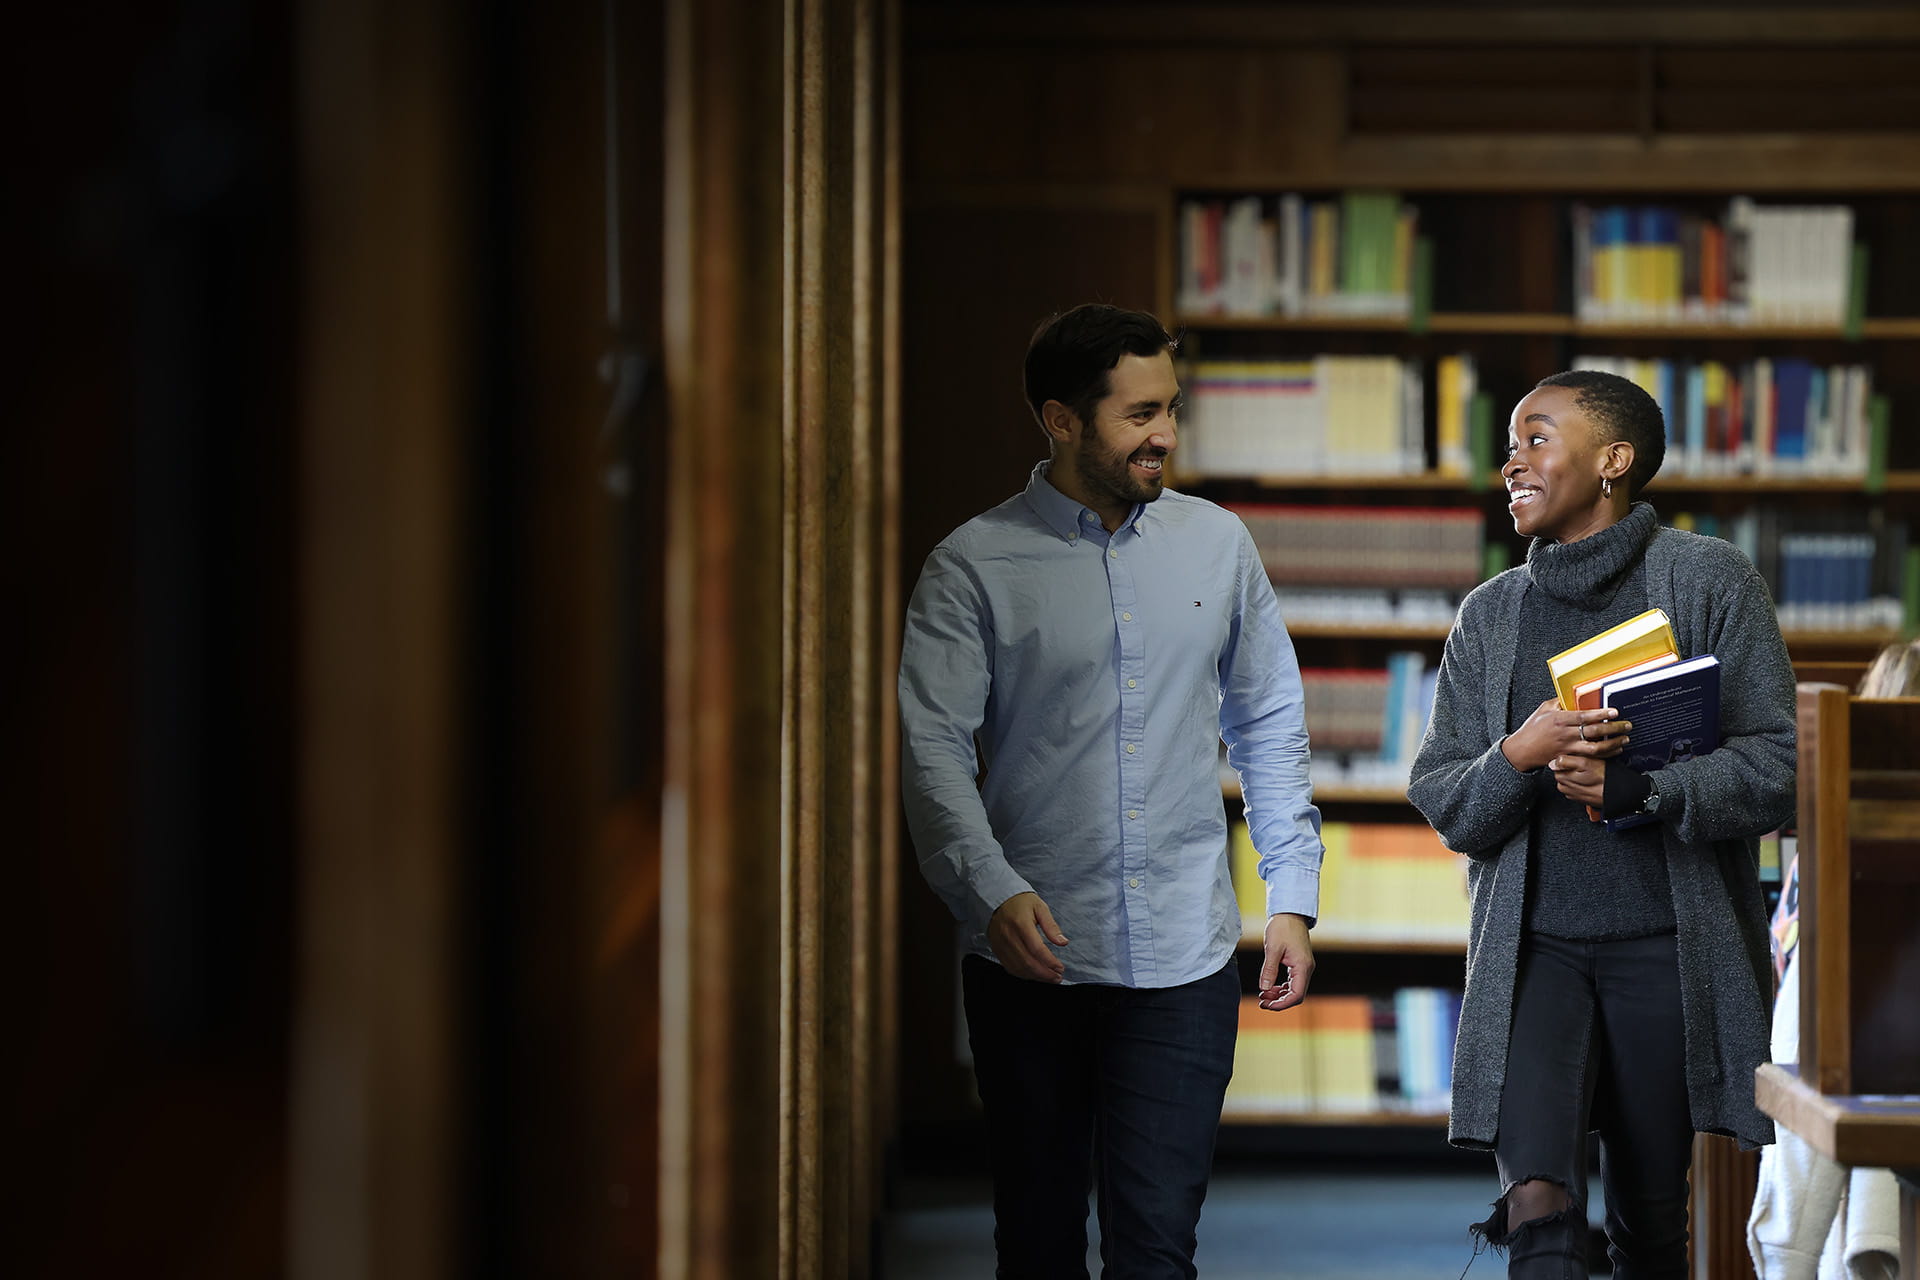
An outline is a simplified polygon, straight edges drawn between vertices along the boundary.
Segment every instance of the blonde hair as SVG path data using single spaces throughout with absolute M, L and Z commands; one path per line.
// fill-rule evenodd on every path
M 1909 642 L 1889 644 L 1877 655 L 1860 681 L 1856 694 L 1863 697 L 1903 697 L 1920 695 L 1920 638 Z

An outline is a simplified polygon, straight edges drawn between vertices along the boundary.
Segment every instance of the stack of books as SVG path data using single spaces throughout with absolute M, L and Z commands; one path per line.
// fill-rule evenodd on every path
M 1633 725 L 1628 748 L 1613 759 L 1638 772 L 1647 773 L 1709 753 L 1719 745 L 1719 663 L 1711 654 L 1682 661 L 1669 619 L 1660 609 L 1650 609 L 1550 658 L 1548 664 L 1560 705 L 1568 710 L 1610 707 Z M 1657 820 L 1649 816 L 1633 815 L 1606 821 L 1607 830 L 1621 830 Z M 1602 816 L 1589 805 L 1589 817 L 1598 822 Z

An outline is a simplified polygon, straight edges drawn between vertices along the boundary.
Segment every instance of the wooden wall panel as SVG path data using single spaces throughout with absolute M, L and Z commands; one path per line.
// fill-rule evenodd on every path
M 669 736 L 663 889 L 663 1276 L 866 1275 L 881 1152 L 892 1121 L 874 1069 L 892 1057 L 874 997 L 887 991 L 885 825 L 897 787 L 890 727 L 895 628 L 891 619 L 896 381 L 891 341 L 893 161 L 890 122 L 893 8 L 889 0 L 745 1 L 671 8 L 666 260 L 670 435 L 668 664 Z
M 944 182 L 1163 182 L 1170 176 L 1275 173 L 1317 162 L 1315 149 L 1325 147 L 1326 121 L 1339 109 L 1337 62 L 1323 53 L 1279 50 L 1080 48 L 1036 48 L 1013 45 L 996 47 L 928 48 L 913 51 L 905 106 L 913 129 L 906 177 L 917 187 Z
M 1779 121 L 1766 58 L 1793 57 L 1798 46 L 1826 46 L 1830 57 L 1879 57 L 1907 65 L 1920 54 L 1920 21 L 1909 11 L 1779 9 L 1765 14 L 1679 8 L 1629 24 L 1574 8 L 1320 7 L 1205 7 L 1183 12 L 1177 30 L 1117 21 L 1100 5 L 1056 5 L 1036 12 L 1012 6 L 959 4 L 920 7 L 909 30 L 907 176 L 918 192 L 944 184 L 1140 183 L 1201 188 L 1376 185 L 1414 189 L 1654 190 L 1683 188 L 1727 191 L 1911 189 L 1920 166 L 1920 143 L 1887 125 L 1823 133 L 1731 128 L 1743 116 Z M 1607 65 L 1608 117 L 1593 116 L 1594 103 L 1567 102 L 1563 132 L 1541 133 L 1554 120 L 1497 123 L 1481 133 L 1441 131 L 1516 98 L 1498 72 L 1515 82 L 1560 48 Z M 1742 50 L 1750 83 L 1698 86 L 1722 46 Z M 1659 49 L 1664 77 L 1637 81 L 1631 71 Z M 1911 112 L 1911 93 L 1887 90 L 1895 124 Z M 1459 72 L 1452 90 L 1433 81 L 1450 67 Z
M 302 636 L 301 921 L 294 1041 L 289 1274 L 297 1280 L 435 1279 L 459 1272 L 456 1175 L 455 854 L 459 832 L 458 630 L 463 603 L 461 385 L 467 369 L 461 260 L 468 232 L 461 147 L 462 47 L 446 7 L 428 1 L 396 6 L 353 0 L 306 7 L 298 31 L 305 274 L 301 521 Z

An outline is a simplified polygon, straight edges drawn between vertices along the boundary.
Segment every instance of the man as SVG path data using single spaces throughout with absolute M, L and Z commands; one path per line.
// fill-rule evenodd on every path
M 963 995 L 991 1153 L 1000 1277 L 1084 1277 L 1086 1198 L 1097 1170 L 1103 1259 L 1109 1276 L 1194 1276 L 1195 1235 L 1234 1049 L 1240 989 L 1234 953 L 1242 929 L 1230 881 L 1216 751 L 1222 737 L 1241 779 L 1268 900 L 1260 1005 L 1280 1011 L 1304 999 L 1314 965 L 1307 931 L 1317 912 L 1319 816 L 1309 800 L 1308 753 L 1298 666 L 1262 564 L 1241 521 L 1213 504 L 1164 489 L 1163 469 L 1176 446 L 1180 397 L 1167 333 L 1151 315 L 1088 304 L 1042 323 L 1025 359 L 1026 396 L 1051 448 L 1022 493 L 957 529 L 929 556 L 907 611 L 900 680 L 907 819 L 925 876 L 968 930 Z

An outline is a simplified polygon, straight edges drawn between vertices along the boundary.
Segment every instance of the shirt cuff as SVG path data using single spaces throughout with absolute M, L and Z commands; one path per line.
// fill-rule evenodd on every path
M 1306 918 L 1310 928 L 1317 923 L 1319 888 L 1319 873 L 1314 869 L 1282 865 L 1274 870 L 1267 882 L 1267 916 L 1282 913 L 1298 914 Z
M 1604 773 L 1602 815 L 1609 820 L 1638 813 L 1652 791 L 1653 784 L 1651 776 L 1610 760 Z
M 984 935 L 995 911 L 1013 896 L 1032 891 L 1031 885 L 1009 866 L 1003 863 L 983 868 L 969 880 L 969 890 L 976 915 L 975 923 L 978 931 Z

